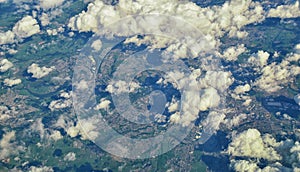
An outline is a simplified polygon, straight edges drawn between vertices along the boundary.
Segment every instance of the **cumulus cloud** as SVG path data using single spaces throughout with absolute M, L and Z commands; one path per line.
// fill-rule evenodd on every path
M 56 100 L 52 100 L 49 105 L 48 108 L 52 111 L 53 111 L 66 108 L 70 107 L 72 104 L 71 96 L 72 92 L 61 92 L 60 95 L 60 99 Z
M 11 68 L 13 67 L 13 63 L 6 59 L 2 59 L 0 62 L 0 72 L 5 72 Z
M 232 46 L 223 51 L 223 54 L 220 55 L 220 57 L 225 59 L 229 61 L 236 61 L 239 55 L 245 52 L 246 50 L 246 46 L 245 48 L 244 44 L 243 44 L 236 46 Z
M 291 172 L 292 170 L 292 169 L 282 166 L 282 164 L 278 163 L 271 164 L 263 168 L 260 168 L 256 162 L 254 162 L 246 160 L 232 160 L 231 162 L 231 166 L 235 171 L 240 172 L 280 172 L 284 171 L 287 172 Z
M 12 29 L 5 32 L 1 32 L 0 30 L 0 45 L 9 44 L 11 44 L 17 42 L 17 39 L 15 38 L 26 38 L 31 36 L 40 32 L 40 27 L 38 24 L 36 19 L 35 19 L 31 16 L 26 16 L 24 17 L 16 23 Z
M 22 82 L 21 79 L 9 79 L 7 78 L 3 81 L 4 85 L 11 87 L 19 84 Z
M 235 94 L 242 94 L 246 92 L 250 91 L 251 88 L 249 84 L 244 84 L 246 85 L 240 85 L 235 88 L 234 91 Z
M 261 51 L 256 52 L 258 53 L 256 54 L 255 55 L 250 57 L 248 60 L 248 62 L 254 64 L 258 66 L 262 66 L 260 67 L 267 65 L 267 60 L 269 59 L 270 55 L 268 52 L 266 52 L 259 50 Z
M 31 166 L 29 170 L 29 172 L 54 172 L 54 171 L 52 167 L 44 166 L 39 167 L 33 166 Z
M 105 99 L 101 99 L 99 104 L 95 107 L 96 110 L 103 109 L 107 110 L 108 109 L 111 102 L 110 101 Z
M 218 71 L 207 71 L 204 76 L 200 77 L 201 75 L 201 70 L 195 68 L 189 76 L 185 76 L 182 72 L 178 71 L 173 71 L 167 72 L 164 83 L 168 82 L 173 83 L 175 88 L 180 89 L 187 88 L 182 99 L 181 109 L 182 111 L 182 115 L 175 113 L 171 115 L 171 122 L 178 122 L 184 125 L 189 125 L 193 121 L 197 119 L 200 111 L 204 111 L 209 110 L 216 108 L 220 105 L 221 101 L 221 94 L 232 84 L 233 80 L 230 72 Z M 222 114 L 216 115 L 215 113 L 211 113 L 208 118 L 209 119 L 202 124 L 205 126 L 214 126 L 214 124 L 218 124 L 219 119 L 224 119 L 224 116 Z M 215 123 L 213 121 L 215 118 Z
M 0 32 L 0 45 L 9 44 L 13 43 L 15 40 L 15 34 L 11 31 L 10 30 L 5 32 Z
M 300 16 L 300 10 L 299 1 L 297 1 L 293 4 L 287 5 L 281 5 L 279 6 L 274 9 L 270 9 L 270 10 L 267 15 L 268 17 L 272 17 L 287 18 L 296 18 Z
M 50 138 L 56 141 L 62 139 L 63 137 L 60 132 L 61 131 L 55 130 L 53 131 L 52 132 L 50 136 Z
M 16 141 L 15 143 L 16 138 L 16 134 L 15 131 L 11 131 L 9 132 L 5 132 L 2 136 L 2 138 L 0 142 L 0 159 L 3 159 L 1 160 L 8 158 L 9 156 L 17 154 L 18 152 L 23 150 L 24 148 L 22 146 L 18 146 L 17 143 Z
M 256 129 L 249 129 L 233 137 L 233 138 L 231 143 L 229 144 L 227 152 L 231 155 L 235 157 L 245 157 L 258 158 L 262 158 L 271 161 L 281 160 L 282 157 L 277 153 L 273 146 L 275 146 L 269 143 L 271 142 L 267 142 L 261 137 L 261 133 Z
M 231 167 L 236 171 L 260 171 L 264 172 L 273 171 L 295 171 L 299 170 L 300 158 L 300 143 L 289 139 L 278 142 L 269 134 L 265 134 L 261 135 L 259 131 L 255 129 L 249 129 L 237 135 L 234 135 L 232 141 L 229 145 L 227 152 L 231 156 Z M 267 164 L 268 163 L 266 167 L 262 168 L 259 165 L 261 158 L 266 160 Z M 286 167 L 282 165 L 283 163 Z
M 30 65 L 27 70 L 28 73 L 32 74 L 33 79 L 34 78 L 37 78 L 38 79 L 48 75 L 51 72 L 56 68 L 54 66 L 48 67 L 50 68 L 44 67 L 39 67 L 39 65 L 35 63 L 34 63 Z
M 26 38 L 31 36 L 40 32 L 40 28 L 38 24 L 36 19 L 35 19 L 31 16 L 26 16 L 21 19 L 21 20 L 17 22 L 13 28 L 13 31 L 18 37 L 22 38 Z
M 295 78 L 299 73 L 300 75 L 300 68 L 298 65 L 292 64 L 296 62 L 300 59 L 300 54 L 297 54 L 293 53 L 288 55 L 287 56 L 283 61 L 279 63 L 274 62 L 270 64 L 260 68 L 256 69 L 259 74 L 261 74 L 261 75 L 254 83 L 254 85 L 259 87 L 259 88 L 268 92 L 275 92 L 279 90 L 286 84 L 290 82 L 291 82 L 291 78 Z
M 91 46 L 92 46 L 93 49 L 97 51 L 101 50 L 102 46 L 102 44 L 101 40 L 97 40 L 93 42 Z
M 121 93 L 128 93 L 133 92 L 138 88 L 140 88 L 140 85 L 138 83 L 134 82 L 133 81 L 128 83 L 128 82 L 120 80 L 116 81 L 111 81 L 109 85 L 107 86 L 106 91 L 108 91 L 110 93 L 120 94 Z
M 64 161 L 72 161 L 76 160 L 76 154 L 74 152 L 70 152 L 64 157 Z
M 163 30 L 167 28 L 176 28 L 178 31 L 170 29 L 170 32 L 174 32 L 173 34 L 181 38 L 180 42 L 156 36 L 149 36 L 145 38 L 144 42 L 148 42 L 156 48 L 162 48 L 166 47 L 167 51 L 171 51 L 179 57 L 185 57 L 191 53 L 193 57 L 197 56 L 199 52 L 190 52 L 187 47 L 191 47 L 195 46 L 203 35 L 196 35 L 200 33 L 185 31 L 180 31 L 180 28 L 187 28 L 175 22 L 171 23 L 167 21 L 162 17 L 150 18 L 145 17 L 127 18 L 125 23 L 116 28 L 110 24 L 117 22 L 121 19 L 133 15 L 135 16 L 147 14 L 160 14 L 168 16 L 175 16 L 189 23 L 202 32 L 210 44 L 209 46 L 214 47 L 218 45 L 219 38 L 229 31 L 229 35 L 234 36 L 239 35 L 241 38 L 245 33 L 240 32 L 240 28 L 248 24 L 262 21 L 264 18 L 264 12 L 262 6 L 257 2 L 251 2 L 251 0 L 242 1 L 238 0 L 227 2 L 222 6 L 217 6 L 202 8 L 191 2 L 181 1 L 168 1 L 166 0 L 153 2 L 140 0 L 136 1 L 129 0 L 131 1 L 120 0 L 116 6 L 106 5 L 102 1 L 96 0 L 88 5 L 87 11 L 85 11 L 71 18 L 68 26 L 74 30 L 77 30 L 83 32 L 92 31 L 96 33 L 111 33 L 120 36 L 129 36 L 134 33 L 164 33 Z M 136 37 L 134 39 L 128 40 L 140 44 L 141 40 Z M 185 32 L 189 32 L 192 36 L 185 39 L 186 35 Z M 200 47 L 195 47 L 194 50 L 199 51 Z M 100 25 L 104 27 L 98 30 Z
M 8 107 L 4 105 L 0 105 L 0 120 L 4 120 L 3 121 L 7 119 L 11 118 L 11 111 Z
M 39 19 L 40 19 L 42 26 L 47 26 L 50 22 L 49 16 L 45 13 L 42 13 L 42 14 Z
M 251 89 L 251 86 L 248 84 L 244 84 L 246 85 L 240 85 L 238 86 L 232 91 L 231 96 L 233 98 L 236 100 L 240 100 L 245 102 L 242 103 L 242 105 L 247 106 L 249 106 L 252 101 L 252 100 L 248 93 Z
M 40 6 L 44 9 L 48 9 L 57 7 L 61 5 L 62 3 L 63 5 L 64 0 L 40 0 Z

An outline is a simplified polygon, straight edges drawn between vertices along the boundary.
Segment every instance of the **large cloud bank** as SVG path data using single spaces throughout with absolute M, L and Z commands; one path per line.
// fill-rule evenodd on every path
M 129 16 L 147 15 L 150 14 L 157 14 L 177 17 L 190 24 L 204 34 L 205 37 L 212 47 L 217 47 L 219 40 L 217 40 L 227 32 L 231 36 L 236 36 L 240 35 L 240 29 L 244 26 L 248 24 L 262 21 L 264 18 L 264 12 L 262 6 L 258 3 L 248 0 L 244 1 L 240 0 L 235 0 L 230 2 L 226 2 L 223 6 L 215 6 L 206 8 L 202 8 L 193 3 L 189 2 L 170 1 L 166 0 L 153 2 L 145 0 L 131 1 L 120 0 L 116 6 L 105 5 L 101 0 L 96 0 L 88 5 L 88 9 L 70 19 L 69 26 L 71 29 L 83 32 L 91 31 L 97 33 L 111 33 L 120 36 L 129 36 L 134 33 L 163 33 L 162 30 L 167 23 L 167 28 L 179 28 L 178 23 L 173 22 L 164 21 L 163 17 L 158 17 L 154 20 L 148 20 L 147 17 L 142 17 L 134 18 Z M 180 57 L 186 57 L 187 54 L 192 53 L 185 47 L 184 49 L 182 43 L 189 47 L 195 45 L 198 41 L 200 35 L 196 35 L 193 37 L 189 37 L 187 41 L 175 42 L 171 41 L 173 40 L 160 38 L 156 36 L 149 36 L 141 40 L 136 38 L 129 41 L 138 43 L 145 42 L 151 45 L 155 48 L 161 48 L 166 47 Z M 109 25 L 115 22 L 124 22 L 124 20 L 129 21 L 128 24 L 118 25 L 118 28 L 113 28 L 117 25 Z M 180 29 L 178 29 L 176 35 L 182 35 Z M 197 56 L 199 52 L 194 53 L 193 56 Z M 154 25 L 158 22 L 157 26 Z

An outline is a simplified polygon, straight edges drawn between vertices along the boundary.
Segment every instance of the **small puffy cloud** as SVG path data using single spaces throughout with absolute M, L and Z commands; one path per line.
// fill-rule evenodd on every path
M 8 107 L 4 105 L 0 105 L 0 121 L 3 120 L 3 121 L 7 119 L 11 118 L 11 111 Z
M 57 7 L 61 5 L 62 3 L 63 5 L 64 0 L 40 0 L 40 6 L 44 9 L 48 9 Z
M 104 109 L 108 109 L 111 102 L 110 101 L 105 99 L 101 99 L 99 104 L 94 108 L 97 110 Z
M 268 139 L 270 141 L 266 141 L 262 138 L 261 133 L 256 129 L 249 129 L 233 137 L 233 138 L 231 143 L 229 144 L 227 152 L 231 155 L 235 157 L 245 157 L 256 158 L 260 158 L 271 161 L 281 160 L 283 158 L 275 151 L 272 139 Z M 270 140 L 272 141 L 271 143 Z
M 91 46 L 94 50 L 98 51 L 101 50 L 102 46 L 102 44 L 101 40 L 97 40 L 93 42 Z
M 0 32 L 0 45 L 9 44 L 13 43 L 15 40 L 14 41 L 15 37 L 15 34 L 11 31 L 10 30 L 6 32 Z
M 20 84 L 22 82 L 21 79 L 9 79 L 7 78 L 3 81 L 4 85 L 5 85 L 9 87 L 10 87 Z
M 72 161 L 76 160 L 76 154 L 74 152 L 70 152 L 64 157 L 64 161 Z
M 62 139 L 63 137 L 60 132 L 61 131 L 55 130 L 53 131 L 52 132 L 50 136 L 50 138 L 56 141 Z
M 47 26 L 50 22 L 49 16 L 45 13 L 42 13 L 42 14 L 39 19 L 40 19 L 42 26 Z
M 272 17 L 287 18 L 296 18 L 300 16 L 300 10 L 299 1 L 297 1 L 293 4 L 287 5 L 281 5 L 277 7 L 274 9 L 270 9 L 267 15 L 268 17 Z
M 250 57 L 248 60 L 249 63 L 259 66 L 263 67 L 263 66 L 267 65 L 267 60 L 269 59 L 270 55 L 268 52 L 265 52 L 261 50 L 256 53 L 258 54 L 254 54 L 256 55 Z
M 99 120 L 96 115 L 87 119 L 81 119 L 79 124 L 79 122 L 74 126 L 75 125 L 69 126 L 66 130 L 68 135 L 73 138 L 79 135 L 80 135 L 82 140 L 86 140 L 89 139 L 94 140 L 98 137 L 99 133 L 98 129 L 99 129 L 98 123 L 99 125 Z
M 138 83 L 134 82 L 128 82 L 120 80 L 116 81 L 111 81 L 109 85 L 107 86 L 106 91 L 109 91 L 107 92 L 117 94 L 124 93 L 128 93 L 133 92 L 138 88 L 140 88 L 140 85 Z
M 31 166 L 29 170 L 29 172 L 54 172 L 53 168 L 52 167 L 44 166 L 41 167 Z
M 242 94 L 246 92 L 250 91 L 251 88 L 249 84 L 245 84 L 247 85 L 240 85 L 235 88 L 234 91 L 235 94 Z
M 21 19 L 21 20 L 17 22 L 13 28 L 13 32 L 19 37 L 22 38 L 26 38 L 31 36 L 40 32 L 40 28 L 38 24 L 36 19 L 35 19 L 31 16 L 25 16 L 25 17 Z
M 37 78 L 38 79 L 48 75 L 51 72 L 56 68 L 53 66 L 48 68 L 46 67 L 39 67 L 39 65 L 34 63 L 30 65 L 27 70 L 28 73 L 32 74 L 33 79 L 34 78 Z
M 5 72 L 11 68 L 13 67 L 13 63 L 6 59 L 2 59 L 0 62 L 0 72 Z
M 245 46 L 243 45 L 245 44 L 243 44 L 236 46 L 232 46 L 223 51 L 223 54 L 221 54 L 221 57 L 229 61 L 236 61 L 239 55 L 245 52 L 246 50 Z
M 72 97 L 72 92 L 68 93 L 69 92 L 62 92 L 61 91 L 60 96 L 61 99 L 56 100 L 52 100 L 49 105 L 48 108 L 52 111 L 53 111 L 66 108 L 70 107 L 72 104 L 71 95 Z

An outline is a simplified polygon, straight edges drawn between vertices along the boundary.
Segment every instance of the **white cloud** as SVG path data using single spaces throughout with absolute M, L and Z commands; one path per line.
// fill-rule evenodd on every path
M 291 78 L 295 78 L 299 73 L 300 75 L 300 68 L 298 65 L 292 64 L 300 59 L 300 54 L 295 54 L 293 53 L 286 56 L 284 60 L 280 63 L 278 63 L 274 62 L 261 68 L 256 69 L 259 74 L 261 74 L 261 75 L 254 83 L 254 85 L 259 87 L 259 88 L 268 92 L 275 92 L 279 90 L 286 84 L 290 82 L 291 82 Z
M 258 165 L 254 162 L 252 162 L 244 160 L 235 160 L 231 161 L 231 164 L 230 164 L 233 169 L 238 172 L 254 172 L 258 170 L 259 169 Z
M 64 1 L 65 0 L 40 0 L 40 6 L 44 9 L 48 9 L 57 7 L 61 5 Z
M 11 87 L 19 84 L 22 82 L 21 79 L 9 79 L 7 78 L 3 81 L 4 85 Z
M 42 14 L 39 19 L 40 19 L 42 27 L 43 26 L 47 26 L 50 22 L 49 16 L 45 13 L 42 13 Z
M 61 131 L 55 130 L 53 131 L 52 132 L 50 136 L 50 138 L 56 141 L 62 139 L 63 137 L 60 132 Z
M 33 79 L 34 78 L 38 78 L 38 79 L 48 75 L 51 72 L 56 68 L 54 66 L 48 67 L 50 68 L 44 67 L 39 67 L 39 65 L 34 63 L 30 65 L 27 70 L 28 73 L 32 74 Z
M 13 63 L 6 59 L 2 59 L 0 62 L 0 72 L 5 72 L 11 68 L 13 67 Z
M 102 46 L 102 44 L 101 40 L 97 40 L 93 42 L 91 46 L 94 50 L 98 51 L 101 50 Z
M 72 97 L 72 92 L 68 93 L 66 92 L 62 92 L 61 91 L 60 96 L 61 99 L 56 100 L 52 100 L 49 105 L 48 108 L 52 111 L 58 110 L 70 107 L 72 104 L 71 95 Z
M 132 82 L 127 82 L 122 80 L 114 81 L 112 80 L 108 86 L 107 85 L 106 91 L 109 91 L 107 92 L 117 94 L 124 93 L 128 93 L 133 92 L 138 88 L 140 88 L 140 85 L 138 83 L 131 81 Z
M 240 85 L 235 88 L 234 91 L 235 94 L 242 94 L 246 92 L 250 91 L 251 88 L 249 84 L 244 84 L 246 85 Z
M 259 66 L 263 67 L 263 66 L 267 65 L 267 60 L 269 59 L 270 55 L 268 52 L 265 52 L 261 50 L 256 53 L 258 54 L 254 54 L 256 55 L 250 57 L 248 60 L 249 63 Z
M 26 16 L 24 17 L 16 23 L 14 27 L 13 26 L 13 31 L 18 37 L 22 38 L 26 38 L 31 36 L 40 32 L 40 28 L 36 20 L 31 16 Z
M 15 34 L 11 31 L 10 30 L 6 32 L 0 32 L 0 45 L 6 44 L 10 44 L 13 43 L 15 38 Z
M 245 44 L 243 44 L 236 46 L 232 46 L 228 48 L 225 50 L 224 50 L 223 54 L 219 55 L 223 58 L 229 61 L 236 61 L 238 56 L 246 51 L 246 49 L 244 45 Z
M 53 168 L 52 167 L 44 166 L 41 167 L 31 166 L 29 170 L 29 172 L 54 172 Z
M 101 99 L 99 104 L 94 108 L 97 110 L 102 109 L 106 109 L 107 110 L 108 109 L 111 102 L 110 101 L 105 99 Z
M 64 161 L 72 161 L 76 160 L 76 154 L 74 152 L 70 152 L 64 157 Z
M 255 129 L 249 129 L 233 137 L 233 138 L 231 143 L 229 144 L 227 152 L 231 155 L 235 157 L 243 157 L 258 158 L 262 158 L 271 161 L 281 160 L 282 157 L 277 153 L 274 147 L 275 146 L 269 143 L 271 142 L 266 142 L 262 137 L 259 131 Z
M 0 120 L 3 121 L 7 119 L 11 118 L 11 109 L 10 111 L 8 107 L 4 105 L 0 105 Z
M 270 11 L 269 11 L 267 16 L 270 17 L 288 18 L 296 18 L 300 16 L 300 10 L 299 1 L 297 1 L 293 4 L 287 5 L 281 5 L 277 7 L 274 9 L 270 9 Z
M 181 1 L 166 1 L 168 0 L 152 2 L 143 0 L 134 1 L 122 0 L 115 6 L 105 5 L 102 1 L 96 0 L 89 4 L 87 10 L 71 18 L 68 26 L 75 30 L 84 32 L 89 31 L 105 33 L 112 33 L 121 36 L 129 36 L 133 33 L 165 33 L 160 29 L 171 28 L 176 28 L 177 30 L 168 29 L 180 38 L 181 38 L 180 43 L 170 39 L 159 37 L 157 35 L 145 37 L 145 42 L 149 41 L 149 44 L 156 48 L 160 48 L 167 47 L 167 51 L 172 51 L 177 57 L 185 57 L 189 54 L 192 54 L 193 58 L 197 56 L 199 52 L 189 52 L 190 50 L 186 47 L 192 47 L 199 44 L 197 39 L 203 35 L 187 30 L 180 31 L 180 28 L 187 29 L 180 23 L 172 23 L 168 22 L 162 17 L 151 18 L 147 17 L 128 18 L 120 22 L 125 22 L 119 25 L 121 28 L 116 28 L 109 24 L 116 22 L 121 19 L 132 15 L 136 16 L 146 14 L 160 14 L 168 16 L 175 16 L 182 19 L 188 23 L 192 23 L 193 26 L 201 31 L 210 41 L 210 46 L 214 47 L 218 45 L 219 38 L 229 31 L 231 36 L 239 35 L 239 37 L 245 36 L 245 33 L 240 32 L 240 28 L 248 24 L 262 21 L 264 18 L 264 12 L 262 6 L 256 2 L 236 0 L 230 2 L 226 2 L 223 6 L 217 6 L 202 8 L 191 2 Z M 141 40 L 136 38 L 130 40 L 139 44 Z M 200 47 L 195 47 L 191 49 L 198 51 L 201 49 Z M 186 32 L 190 33 L 191 37 L 186 38 Z M 100 26 L 105 26 L 99 30 Z M 208 43 L 205 48 L 209 47 Z M 182 46 L 184 44 L 187 46 Z

